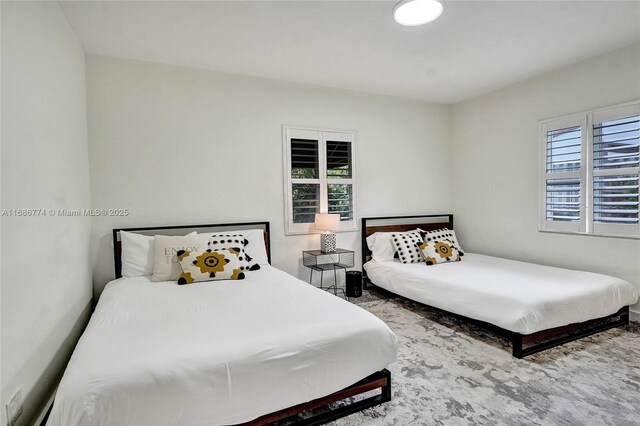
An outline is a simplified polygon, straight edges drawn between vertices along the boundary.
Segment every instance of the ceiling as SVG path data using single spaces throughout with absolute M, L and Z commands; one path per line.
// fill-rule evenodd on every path
M 640 41 L 640 1 L 459 1 L 445 0 L 444 14 L 436 21 L 420 27 L 404 27 L 395 23 L 391 14 L 396 1 L 221 1 L 61 2 L 61 6 L 84 48 L 89 53 L 215 70 L 219 71 L 438 102 L 454 103 L 581 60 Z

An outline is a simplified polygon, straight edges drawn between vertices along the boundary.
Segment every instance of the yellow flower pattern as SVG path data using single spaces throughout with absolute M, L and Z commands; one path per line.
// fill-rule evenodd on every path
M 196 281 L 195 280 L 190 273 L 186 272 L 183 272 L 180 276 L 178 280 L 178 283 L 181 284 L 188 284 L 193 283 Z
M 435 251 L 439 254 L 441 258 L 449 258 L 452 256 L 453 252 L 453 247 L 450 245 L 444 242 L 435 242 Z
M 430 266 L 440 263 L 453 262 L 460 261 L 461 259 L 459 251 L 450 240 L 444 239 L 440 241 L 426 242 L 426 241 L 418 245 L 426 264 Z
M 215 274 L 216 272 L 220 272 L 224 271 L 225 266 L 229 261 L 225 258 L 224 254 L 214 251 L 207 250 L 203 252 L 203 253 L 196 257 L 196 260 L 192 263 L 199 268 L 201 273 Z
M 233 270 L 233 274 L 231 275 L 231 279 L 233 280 L 244 279 L 244 272 L 239 268 L 237 268 Z

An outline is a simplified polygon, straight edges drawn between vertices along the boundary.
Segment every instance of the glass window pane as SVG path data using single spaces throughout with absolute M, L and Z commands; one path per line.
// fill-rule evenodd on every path
M 293 223 L 313 223 L 315 220 L 315 213 L 319 213 L 320 203 L 320 184 L 297 184 L 293 183 L 292 186 Z
M 353 220 L 353 193 L 351 184 L 328 184 L 328 213 L 339 213 L 341 221 L 348 221 Z
M 594 134 L 593 142 L 594 158 L 594 167 L 596 170 L 620 168 L 634 167 L 638 167 L 640 163 L 640 116 L 633 116 L 624 118 L 596 123 L 593 128 Z
M 635 224 L 639 223 L 639 180 L 638 175 L 619 175 L 617 176 L 598 176 L 594 178 L 594 193 L 593 197 L 594 215 L 594 220 L 599 223 L 618 223 Z
M 581 152 L 581 135 L 580 126 L 555 130 L 547 132 L 546 170 L 548 173 L 557 172 L 574 172 L 580 170 Z
M 317 140 L 300 139 L 291 139 L 291 177 L 295 179 L 319 179 L 319 165 L 318 142 Z
M 352 176 L 351 142 L 326 141 L 327 157 L 327 178 L 351 178 Z
M 577 178 L 570 178 L 566 179 L 548 179 L 546 182 L 546 220 L 551 221 L 556 221 L 579 222 L 580 218 L 580 180 Z

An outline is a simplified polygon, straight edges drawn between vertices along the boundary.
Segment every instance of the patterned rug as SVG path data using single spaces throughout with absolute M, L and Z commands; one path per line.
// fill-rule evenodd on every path
M 384 320 L 397 335 L 399 343 L 399 359 L 388 368 L 392 374 L 392 401 L 349 416 L 332 423 L 339 426 L 364 425 L 469 425 L 473 424 L 514 425 L 640 425 L 640 325 L 636 322 L 624 328 L 617 328 L 521 359 L 512 358 L 508 341 L 497 335 L 421 305 L 385 292 L 366 291 L 362 298 L 351 300 Z

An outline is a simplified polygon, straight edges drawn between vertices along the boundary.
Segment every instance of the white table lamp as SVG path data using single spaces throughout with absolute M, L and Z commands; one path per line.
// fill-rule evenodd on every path
M 319 230 L 323 231 L 320 238 L 321 252 L 325 253 L 330 252 L 334 252 L 336 249 L 336 234 L 330 231 L 338 231 L 340 224 L 340 215 L 338 214 L 317 213 L 315 216 L 315 228 Z

